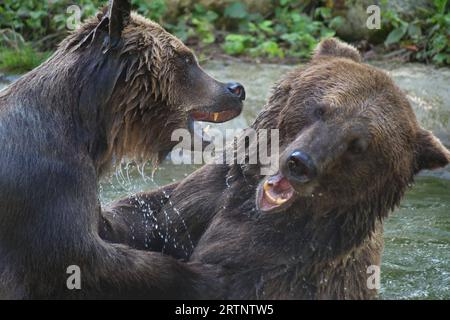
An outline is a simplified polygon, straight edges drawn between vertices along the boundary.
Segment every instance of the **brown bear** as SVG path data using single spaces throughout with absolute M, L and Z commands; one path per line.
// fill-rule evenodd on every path
M 113 0 L 104 11 L 88 21 L 64 40 L 51 58 L 0 93 L 0 298 L 164 298 L 199 297 L 212 282 L 202 280 L 210 272 L 192 264 L 183 264 L 172 258 L 105 242 L 97 235 L 100 207 L 98 197 L 98 180 L 105 170 L 125 156 L 143 161 L 151 159 L 156 162 L 165 156 L 177 142 L 170 141 L 172 130 L 180 128 L 191 128 L 194 120 L 217 122 L 226 121 L 240 114 L 245 96 L 244 88 L 239 83 L 222 83 L 207 75 L 199 66 L 195 56 L 184 44 L 157 24 L 129 11 L 131 0 Z
M 366 283 L 380 264 L 383 245 L 383 221 L 398 204 L 417 173 L 424 169 L 433 169 L 447 165 L 450 160 L 450 152 L 429 132 L 421 128 L 406 97 L 385 72 L 362 63 L 357 49 L 333 39 L 326 39 L 319 45 L 310 63 L 291 72 L 275 86 L 273 94 L 253 125 L 253 129 L 280 129 L 279 172 L 271 176 L 261 176 L 259 165 L 207 165 L 180 182 L 150 193 L 141 194 L 118 202 L 105 212 L 101 235 L 111 241 L 123 242 L 135 247 L 159 250 L 178 258 L 217 266 L 220 270 L 220 279 L 224 285 L 222 298 L 231 299 L 364 299 L 377 297 L 377 290 Z M 129 226 L 134 227 L 132 239 Z

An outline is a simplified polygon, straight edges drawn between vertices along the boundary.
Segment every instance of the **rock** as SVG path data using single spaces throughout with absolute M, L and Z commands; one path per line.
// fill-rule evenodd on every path
M 407 0 L 390 0 L 387 4 L 387 9 L 397 12 L 402 19 L 409 21 L 415 18 L 423 17 L 425 12 L 434 9 L 433 0 L 417 0 L 413 1 Z
M 383 19 L 383 14 L 390 10 L 398 13 L 399 17 L 406 21 L 410 21 L 415 18 L 419 17 L 425 13 L 423 9 L 427 9 L 433 8 L 433 2 L 430 0 L 419 0 L 415 1 L 399 0 L 388 1 L 386 7 L 383 7 L 380 0 L 364 0 L 344 1 L 336 1 L 333 5 L 333 15 L 343 17 L 345 22 L 340 25 L 336 31 L 338 36 L 347 41 L 368 40 L 376 43 L 385 38 L 389 31 L 382 27 L 387 23 Z M 381 23 L 382 29 L 378 30 L 371 30 L 367 28 L 366 23 L 369 16 L 366 10 L 371 5 L 376 5 L 380 6 L 381 11 Z

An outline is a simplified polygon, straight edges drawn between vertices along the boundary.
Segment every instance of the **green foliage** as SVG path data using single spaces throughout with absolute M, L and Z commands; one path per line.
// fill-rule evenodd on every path
M 318 8 L 312 13 L 319 19 L 314 21 L 312 16 L 305 13 L 298 6 L 298 1 L 286 0 L 281 0 L 279 5 L 276 9 L 273 17 L 269 20 L 257 14 L 249 14 L 244 5 L 240 3 L 232 3 L 225 10 L 226 16 L 238 21 L 238 33 L 227 35 L 223 48 L 227 54 L 235 55 L 248 54 L 252 56 L 261 56 L 271 58 L 283 58 L 287 56 L 301 58 L 305 58 L 309 56 L 312 50 L 320 39 L 335 35 L 334 31 L 327 27 L 325 20 L 331 22 L 333 19 L 331 15 L 331 9 L 323 7 Z
M 104 2 L 100 0 L 80 0 L 76 1 L 62 0 L 46 1 L 24 0 L 2 0 L 0 6 L 0 29 L 12 29 L 22 35 L 29 41 L 38 41 L 46 36 L 56 34 L 61 34 L 66 31 L 67 11 L 66 11 L 69 6 L 75 3 L 82 8 L 82 17 L 83 19 L 94 14 Z
M 205 7 L 199 4 L 194 5 L 193 9 L 184 13 L 182 16 L 177 17 L 176 21 L 168 21 L 165 19 L 168 12 L 167 4 L 165 0 L 154 0 L 150 1 L 138 0 L 133 0 L 132 3 L 134 9 L 135 9 L 141 14 L 151 19 L 160 23 L 168 30 L 184 41 L 195 38 L 201 43 L 206 44 L 210 44 L 215 41 L 214 24 L 218 17 L 217 13 L 211 10 L 206 9 Z
M 411 21 L 406 21 L 399 17 L 397 13 L 389 9 L 384 16 L 386 22 L 386 27 L 392 29 L 384 42 L 387 47 L 392 46 L 401 46 L 415 49 L 413 56 L 416 60 L 423 61 L 430 61 L 439 65 L 450 65 L 450 13 L 448 10 L 448 0 L 433 0 L 434 10 L 426 10 L 424 14 L 427 18 L 418 17 Z
M 10 49 L 6 49 L 0 50 L 0 69 L 8 72 L 17 73 L 22 73 L 32 69 L 39 65 L 49 57 L 50 53 L 44 53 L 35 51 L 28 43 L 28 45 L 21 47 L 20 50 Z
M 146 16 L 155 21 L 161 22 L 162 17 L 166 14 L 168 9 L 165 0 L 156 0 L 148 1 L 136 0 L 132 0 L 132 4 L 136 11 L 137 11 L 145 16 Z
M 245 19 L 248 15 L 247 9 L 245 5 L 245 4 L 238 2 L 234 2 L 229 5 L 224 11 L 224 16 L 233 19 Z
M 272 59 L 289 58 L 303 59 L 308 57 L 315 46 L 322 38 L 334 36 L 335 31 L 346 21 L 333 10 L 334 3 L 327 0 L 273 0 L 275 10 L 265 14 L 254 12 L 254 8 L 248 8 L 244 2 L 232 1 L 221 9 L 214 5 L 206 7 L 197 3 L 192 7 L 182 7 L 176 15 L 169 9 L 167 0 L 132 0 L 133 8 L 143 15 L 161 24 L 169 31 L 190 45 L 207 51 L 221 49 L 229 55 L 259 57 Z M 26 69 L 40 62 L 45 55 L 37 53 L 55 49 L 55 45 L 67 34 L 66 24 L 69 14 L 66 9 L 74 3 L 82 9 L 82 20 L 92 15 L 102 6 L 106 4 L 107 0 L 54 0 L 50 1 L 22 0 L 0 0 L 0 33 L 5 30 L 13 30 L 24 39 L 21 43 L 0 48 L 3 68 L 7 60 L 13 67 L 22 60 Z M 413 51 L 412 56 L 415 60 L 431 62 L 441 65 L 450 64 L 449 36 L 450 32 L 450 14 L 448 10 L 448 0 L 434 0 L 433 10 L 425 9 L 422 16 L 406 19 L 393 10 L 382 9 L 383 28 L 390 30 L 383 40 L 388 50 L 403 47 Z M 36 52 L 36 60 L 31 56 Z
M 38 52 L 18 34 L 12 30 L 8 29 L 0 30 L 0 45 L 2 49 L 0 51 L 0 70 L 16 73 L 20 73 L 32 69 L 40 64 L 49 57 L 50 53 L 48 52 L 42 53 Z
M 167 30 L 171 32 L 184 41 L 194 40 L 199 44 L 207 45 L 214 43 L 216 39 L 215 30 L 215 23 L 218 19 L 219 15 L 215 12 L 204 7 L 203 5 L 195 4 L 192 11 L 187 12 L 183 15 L 177 18 L 178 21 L 175 25 L 169 22 L 163 23 Z
M 224 51 L 231 55 L 239 55 L 243 54 L 246 50 L 246 49 L 252 45 L 253 39 L 251 36 L 246 35 L 232 34 L 228 34 L 225 39 L 225 43 L 223 45 Z

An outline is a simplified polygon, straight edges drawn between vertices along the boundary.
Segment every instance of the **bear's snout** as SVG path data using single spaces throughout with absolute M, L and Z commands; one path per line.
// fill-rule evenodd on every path
M 284 174 L 289 180 L 293 180 L 297 183 L 303 184 L 308 182 L 314 179 L 317 175 L 317 168 L 312 158 L 306 153 L 302 151 L 298 150 L 294 150 L 287 158 L 287 159 L 282 167 L 282 170 Z
M 242 84 L 235 82 L 231 82 L 227 84 L 227 87 L 228 91 L 242 101 L 244 101 L 246 98 L 246 94 L 244 86 Z

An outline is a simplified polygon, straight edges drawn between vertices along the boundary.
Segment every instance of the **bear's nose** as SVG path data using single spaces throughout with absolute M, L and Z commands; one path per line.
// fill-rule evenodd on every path
M 305 183 L 310 181 L 317 176 L 317 169 L 311 157 L 307 154 L 298 150 L 296 150 L 291 153 L 287 160 L 286 167 L 289 177 L 299 183 Z
M 229 91 L 230 92 L 237 97 L 242 101 L 245 100 L 246 96 L 246 93 L 243 85 L 239 83 L 235 82 L 231 82 L 227 84 L 227 87 Z

